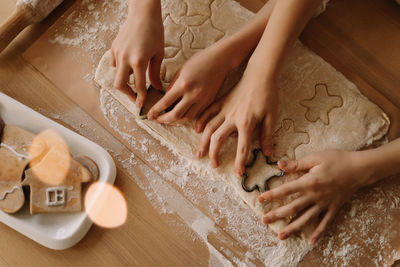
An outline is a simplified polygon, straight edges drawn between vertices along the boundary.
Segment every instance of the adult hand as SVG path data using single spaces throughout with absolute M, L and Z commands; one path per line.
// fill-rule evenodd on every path
M 278 166 L 286 172 L 290 173 L 307 171 L 308 172 L 296 180 L 287 183 L 264 193 L 259 196 L 259 202 L 270 202 L 296 193 L 300 193 L 300 197 L 285 205 L 269 212 L 263 216 L 263 222 L 267 224 L 282 218 L 294 216 L 300 214 L 295 220 L 288 225 L 279 233 L 279 237 L 283 240 L 298 231 L 314 218 L 321 218 L 317 227 L 314 231 L 310 238 L 310 243 L 315 244 L 329 225 L 333 220 L 341 206 L 352 196 L 354 192 L 369 181 L 372 175 L 372 171 L 363 162 L 360 152 L 336 151 L 328 151 L 309 155 L 299 160 L 289 161 L 279 161 Z
M 246 161 L 250 148 L 253 131 L 257 124 L 261 125 L 260 143 L 264 154 L 271 156 L 273 152 L 273 145 L 272 141 L 277 113 L 278 99 L 277 83 L 275 78 L 260 78 L 256 71 L 251 71 L 248 66 L 241 80 L 233 90 L 225 97 L 214 104 L 203 113 L 196 123 L 196 132 L 203 132 L 198 148 L 197 155 L 200 158 L 205 156 L 208 150 L 213 168 L 219 166 L 218 157 L 219 152 L 224 141 L 234 132 L 238 132 L 238 142 L 235 163 L 235 172 L 240 176 L 244 175 Z
M 123 25 L 112 45 L 112 66 L 117 68 L 116 78 L 114 84 L 115 88 L 125 91 L 133 90 L 128 85 L 129 78 L 130 74 L 134 74 L 135 87 L 137 92 L 136 104 L 141 108 L 144 104 L 147 92 L 146 83 L 146 72 L 149 67 L 149 77 L 153 86 L 158 89 L 162 89 L 162 85 L 160 79 L 160 69 L 162 61 L 164 57 L 164 34 L 163 23 L 161 17 L 161 9 L 159 0 L 150 0 L 148 1 L 132 1 L 130 7 L 127 20 Z

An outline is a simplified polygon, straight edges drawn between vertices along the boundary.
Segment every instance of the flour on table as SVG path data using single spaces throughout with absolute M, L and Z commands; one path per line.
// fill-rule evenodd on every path
M 310 51 L 298 41 L 294 46 L 284 65 L 279 82 L 280 95 L 279 100 L 279 112 L 274 139 L 278 154 L 273 156 L 275 160 L 301 158 L 311 153 L 331 149 L 358 150 L 383 138 L 389 128 L 389 120 L 382 110 L 363 96 L 355 86 L 320 57 Z M 255 15 L 234 1 L 215 0 L 208 4 L 204 1 L 165 0 L 161 2 L 166 33 L 165 37 L 166 49 L 174 48 L 177 55 L 165 59 L 162 65 L 162 78 L 164 86 L 168 85 L 175 73 L 191 55 L 213 43 L 235 32 Z M 201 135 L 194 132 L 192 123 L 182 126 L 165 126 L 146 120 L 137 122 L 152 135 L 178 155 L 190 159 L 192 170 L 203 174 L 211 179 L 219 179 L 232 186 L 236 192 L 256 213 L 260 215 L 291 200 L 293 196 L 282 201 L 271 203 L 259 204 L 257 200 L 259 191 L 247 192 L 243 190 L 240 179 L 234 174 L 233 169 L 236 147 L 236 137 L 230 137 L 224 145 L 220 154 L 220 168 L 211 169 L 208 158 L 199 160 L 194 157 L 194 152 Z M 138 115 L 139 111 L 135 104 L 123 93 L 113 88 L 115 72 L 110 63 L 110 52 L 107 52 L 100 61 L 96 74 L 96 81 L 127 108 L 133 114 Z M 289 174 L 269 182 L 269 188 L 274 188 L 288 181 L 299 178 L 297 174 Z M 286 219 L 269 225 L 277 232 L 290 222 Z M 269 172 L 272 166 L 266 164 L 253 171 L 263 173 Z M 232 86 L 235 79 L 226 79 L 222 91 Z M 256 149 L 260 146 L 254 137 L 252 148 Z M 323 107 L 318 103 L 327 103 Z M 180 35 L 180 43 L 176 38 Z

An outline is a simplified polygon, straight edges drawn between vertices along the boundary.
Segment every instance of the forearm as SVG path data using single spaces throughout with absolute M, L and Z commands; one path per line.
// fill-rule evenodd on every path
M 273 77 L 277 78 L 283 62 L 286 55 L 304 28 L 306 24 L 314 14 L 317 7 L 321 4 L 321 0 L 281 0 L 276 3 L 274 7 L 268 23 L 263 33 L 262 37 L 249 62 L 249 65 L 254 67 L 262 77 Z
M 399 138 L 391 142 L 375 149 L 368 150 L 359 152 L 359 156 L 360 160 L 362 166 L 367 169 L 370 175 L 368 176 L 366 181 L 363 181 L 365 185 L 372 184 L 386 177 L 394 175 L 400 172 L 400 138 Z
M 140 0 L 130 0 L 128 11 L 128 18 L 132 17 L 138 14 L 148 15 L 157 17 L 161 17 L 161 1 L 159 0 L 144 0 L 146 1 Z
M 231 64 L 233 68 L 238 66 L 253 52 L 260 40 L 270 17 L 273 10 L 275 4 L 278 0 L 271 0 L 266 3 L 252 19 L 237 32 L 231 36 L 225 39 L 221 40 L 218 45 L 222 47 L 222 50 L 226 52 L 231 60 Z

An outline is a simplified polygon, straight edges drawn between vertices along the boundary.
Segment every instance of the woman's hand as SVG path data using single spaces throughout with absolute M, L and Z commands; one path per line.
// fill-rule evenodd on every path
M 117 36 L 112 45 L 112 66 L 117 67 L 117 72 L 114 84 L 115 88 L 125 91 L 130 91 L 131 89 L 128 85 L 129 77 L 132 72 L 134 73 L 135 83 L 135 87 L 137 91 L 136 103 L 140 108 L 144 104 L 147 92 L 146 83 L 146 72 L 149 67 L 149 77 L 152 84 L 156 89 L 161 89 L 162 85 L 160 79 L 160 69 L 162 61 L 164 57 L 164 34 L 163 23 L 161 17 L 161 8 L 159 0 L 148 0 L 146 1 L 131 1 L 127 20 L 121 28 Z
M 328 151 L 309 155 L 299 160 L 289 161 L 279 161 L 278 166 L 284 171 L 290 173 L 302 171 L 308 172 L 296 180 L 287 183 L 264 193 L 259 196 L 259 202 L 270 202 L 287 196 L 296 193 L 300 193 L 300 197 L 285 205 L 269 212 L 263 216 L 263 222 L 267 224 L 275 221 L 281 218 L 294 216 L 302 212 L 300 216 L 283 229 L 279 234 L 280 239 L 285 239 L 302 228 L 314 218 L 321 218 L 317 227 L 314 231 L 310 238 L 310 243 L 315 244 L 329 225 L 333 220 L 341 206 L 362 186 L 369 184 L 373 173 L 372 168 L 368 168 L 363 159 L 363 152 L 331 151 Z
M 203 113 L 196 123 L 196 132 L 203 132 L 198 148 L 197 155 L 200 158 L 205 156 L 208 150 L 213 168 L 219 166 L 218 155 L 221 147 L 224 141 L 234 132 L 238 132 L 238 141 L 235 165 L 235 172 L 241 177 L 245 170 L 245 164 L 250 148 L 253 131 L 257 124 L 261 124 L 260 144 L 265 155 L 272 155 L 273 151 L 272 137 L 274 132 L 275 123 L 277 114 L 278 100 L 277 82 L 275 78 L 267 78 L 264 76 L 260 76 L 248 66 L 241 80 L 237 85 L 227 96 L 215 103 Z
M 206 108 L 211 104 L 229 72 L 234 68 L 229 51 L 226 47 L 227 41 L 222 40 L 199 52 L 192 56 L 182 67 L 175 76 L 166 93 L 151 109 L 148 114 L 149 120 L 157 120 L 159 123 L 174 124 L 184 123 L 195 118 Z M 159 114 L 175 103 L 177 103 L 171 111 L 161 115 Z

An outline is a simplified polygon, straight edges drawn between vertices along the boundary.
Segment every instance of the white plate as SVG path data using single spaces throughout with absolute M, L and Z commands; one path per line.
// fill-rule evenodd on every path
M 70 248 L 80 241 L 86 235 L 92 224 L 92 222 L 85 211 L 77 213 L 65 214 L 50 214 L 30 215 L 29 208 L 29 202 L 27 201 L 22 209 L 17 214 L 8 214 L 0 211 L 0 221 L 24 235 L 46 247 L 59 250 Z M 0 92 L 0 114 L 6 124 L 12 124 L 18 126 L 34 133 L 39 133 L 46 129 L 54 129 L 62 136 L 69 146 L 72 155 L 86 155 L 96 162 L 99 169 L 100 176 L 98 181 L 113 184 L 116 176 L 116 168 L 113 160 L 107 151 L 95 143 L 83 137 L 47 118 L 33 110 Z

